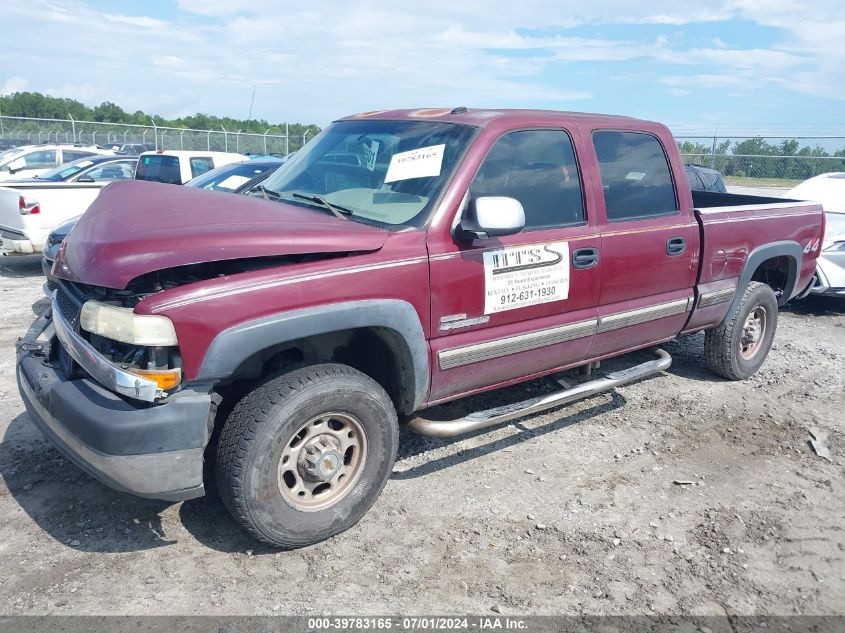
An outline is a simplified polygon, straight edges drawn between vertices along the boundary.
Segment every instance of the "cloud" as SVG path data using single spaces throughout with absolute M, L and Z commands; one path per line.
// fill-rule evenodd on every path
M 16 76 L 6 80 L 0 88 L 0 95 L 8 95 L 17 92 L 26 91 L 31 83 L 28 80 L 22 77 Z
M 492 1 L 482 5 L 444 0 L 400 4 L 366 0 L 287 1 L 255 0 L 247 4 L 221 0 L 179 0 L 176 18 L 162 19 L 154 4 L 134 5 L 136 16 L 96 10 L 80 0 L 11 0 L 4 8 L 8 53 L 0 63 L 0 73 L 26 67 L 31 73 L 30 88 L 44 90 L 53 85 L 89 102 L 118 101 L 127 108 L 158 112 L 166 116 L 202 111 L 246 117 L 253 85 L 257 85 L 254 115 L 262 118 L 323 123 L 343 114 L 386 107 L 445 105 L 603 109 L 598 96 L 616 76 L 627 86 L 657 82 L 673 95 L 730 89 L 741 95 L 772 90 L 796 94 L 845 98 L 831 93 L 845 81 L 845 26 L 838 1 L 818 0 L 810 10 L 788 0 L 725 0 L 702 4 L 699 0 L 655 0 L 634 5 L 624 0 L 596 0 L 575 5 L 544 0 Z M 685 36 L 684 25 L 709 23 L 712 31 L 731 20 L 741 20 L 775 30 L 774 43 L 766 46 L 719 37 L 697 40 Z M 34 22 L 39 28 L 39 50 L 33 54 L 26 36 Z

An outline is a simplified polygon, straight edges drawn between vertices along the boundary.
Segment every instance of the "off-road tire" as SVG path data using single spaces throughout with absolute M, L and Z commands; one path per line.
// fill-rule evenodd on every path
M 216 471 L 219 494 L 230 513 L 254 537 L 272 545 L 288 549 L 303 547 L 339 534 L 354 525 L 372 505 L 385 486 L 395 461 L 399 435 L 396 411 L 388 395 L 380 385 L 364 374 L 346 365 L 320 364 L 301 367 L 270 378 L 244 397 L 235 407 L 222 428 L 217 453 Z M 366 438 L 366 455 L 357 480 L 347 493 L 328 509 L 305 511 L 296 508 L 280 493 L 279 464 L 282 454 L 297 431 L 311 419 L 330 412 L 348 414 L 358 420 Z
M 771 347 L 777 326 L 778 306 L 775 294 L 768 285 L 758 282 L 750 282 L 744 292 L 737 307 L 721 327 L 706 331 L 704 347 L 706 364 L 711 371 L 730 380 L 743 380 L 753 375 L 763 363 Z M 744 358 L 742 354 L 742 345 L 744 327 L 749 316 L 759 307 L 765 311 L 765 327 L 758 342 L 759 347 L 751 358 Z

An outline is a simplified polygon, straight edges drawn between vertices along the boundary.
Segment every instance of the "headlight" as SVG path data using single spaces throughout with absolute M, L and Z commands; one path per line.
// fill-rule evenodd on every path
M 152 315 L 137 315 L 129 308 L 116 307 L 96 301 L 87 301 L 82 308 L 80 318 L 80 326 L 87 331 L 114 340 L 140 346 L 177 346 L 176 332 L 172 323 L 167 317 Z
M 845 240 L 840 240 L 838 241 L 826 242 L 823 246 L 822 250 L 830 252 L 831 251 L 845 251 Z

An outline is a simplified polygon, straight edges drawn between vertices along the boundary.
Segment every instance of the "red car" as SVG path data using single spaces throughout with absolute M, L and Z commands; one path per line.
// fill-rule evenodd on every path
M 604 359 L 706 329 L 705 362 L 718 376 L 745 379 L 761 367 L 775 335 L 779 306 L 809 287 L 824 230 L 820 205 L 718 193 L 691 192 L 677 146 L 665 125 L 621 117 L 541 111 L 456 110 L 381 111 L 356 115 L 334 122 L 248 198 L 136 181 L 108 186 L 61 247 L 53 271 L 59 280 L 51 312 L 41 316 L 18 346 L 19 389 L 33 422 L 77 464 L 112 487 L 149 497 L 177 500 L 203 495 L 203 460 L 214 460 L 220 494 L 235 517 L 257 538 L 284 547 L 303 546 L 337 534 L 354 524 L 376 499 L 390 475 L 397 450 L 400 418 L 416 431 L 441 438 L 482 428 L 581 398 L 665 370 L 672 360 L 659 348 L 654 360 L 533 400 L 445 421 L 426 418 L 426 407 L 575 367 L 592 370 Z

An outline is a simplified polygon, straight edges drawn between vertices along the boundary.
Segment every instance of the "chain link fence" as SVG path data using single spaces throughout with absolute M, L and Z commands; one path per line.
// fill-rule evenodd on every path
M 700 136 L 677 134 L 676 139 L 685 162 L 697 164 L 717 170 L 723 175 L 729 192 L 780 196 L 802 180 L 824 173 L 845 170 L 845 136 Z M 55 143 L 77 143 L 110 146 L 128 144 L 140 144 L 153 149 L 224 151 L 242 153 L 284 155 L 301 147 L 307 140 L 307 133 L 301 137 L 267 132 L 261 134 L 229 130 L 202 130 L 169 127 L 53 119 L 0 116 L 0 138 L 8 144 Z
M 307 133 L 300 138 L 266 132 L 262 134 L 222 129 L 216 130 L 203 130 L 143 125 L 52 119 L 0 116 L 0 139 L 6 140 L 6 144 L 65 143 L 96 145 L 107 147 L 126 144 L 139 144 L 151 149 L 220 151 L 257 154 L 286 154 L 299 148 L 307 141 Z
M 696 136 L 676 135 L 676 140 L 685 161 L 717 170 L 723 175 L 729 192 L 756 195 L 780 196 L 803 180 L 828 172 L 845 171 L 845 136 L 764 137 L 730 136 Z

